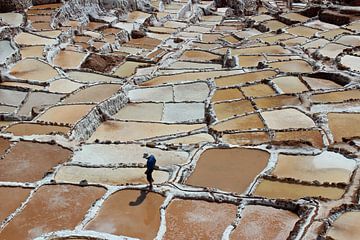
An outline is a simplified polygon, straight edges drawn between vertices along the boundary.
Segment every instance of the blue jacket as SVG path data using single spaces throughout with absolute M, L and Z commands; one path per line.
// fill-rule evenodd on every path
M 156 160 L 154 156 L 152 155 L 150 155 L 147 159 L 147 165 L 146 163 L 147 167 L 147 171 L 151 171 L 149 172 L 153 171 L 156 163 Z

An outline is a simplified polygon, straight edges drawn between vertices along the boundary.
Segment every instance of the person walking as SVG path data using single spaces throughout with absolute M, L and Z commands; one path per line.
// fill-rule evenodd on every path
M 143 158 L 147 159 L 147 161 L 146 165 L 147 169 L 145 172 L 146 176 L 147 176 L 147 180 L 149 183 L 149 189 L 151 189 L 153 188 L 153 184 L 152 184 L 154 181 L 152 175 L 153 172 L 155 167 L 156 162 L 156 158 L 152 155 L 147 153 L 144 153 Z

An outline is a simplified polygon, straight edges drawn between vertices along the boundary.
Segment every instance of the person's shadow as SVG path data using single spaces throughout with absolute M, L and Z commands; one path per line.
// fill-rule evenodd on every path
M 129 204 L 131 206 L 138 206 L 138 205 L 142 204 L 146 197 L 148 193 L 148 191 L 146 190 L 142 190 L 141 189 L 140 194 L 135 201 L 130 201 Z

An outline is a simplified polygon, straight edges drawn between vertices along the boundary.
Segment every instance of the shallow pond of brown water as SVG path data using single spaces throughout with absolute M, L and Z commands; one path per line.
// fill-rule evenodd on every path
M 269 71 L 265 70 L 267 71 L 258 71 L 229 76 L 216 78 L 215 82 L 218 87 L 223 87 L 237 85 L 255 81 L 265 79 L 276 75 L 277 73 L 274 71 Z
M 235 99 L 239 99 L 244 98 L 244 96 L 241 91 L 237 88 L 234 88 L 230 89 L 217 89 L 212 97 L 211 101 L 214 102 L 230 100 Z
M 62 163 L 68 160 L 71 155 L 71 151 L 56 145 L 43 144 L 39 143 L 27 142 L 18 142 L 4 158 L 0 164 L 0 181 L 17 182 L 34 182 L 41 179 L 45 174 L 58 164 Z
M 47 81 L 52 79 L 58 75 L 58 72 L 52 67 L 48 64 L 35 59 L 23 59 L 10 69 L 10 74 L 17 78 L 28 80 L 43 81 Z
M 47 135 L 53 133 L 61 133 L 65 135 L 69 133 L 70 129 L 69 127 L 63 126 L 55 126 L 36 123 L 18 123 L 12 125 L 8 127 L 5 131 L 13 134 L 16 136 L 20 136 L 39 135 Z
M 315 124 L 312 119 L 303 113 L 296 109 L 288 108 L 287 109 L 283 109 L 271 111 L 268 111 L 260 113 L 268 127 L 272 129 L 278 129 L 299 128 L 310 128 L 315 127 Z
M 51 92 L 62 93 L 70 93 L 76 90 L 82 86 L 83 86 L 83 84 L 77 83 L 67 79 L 60 79 L 50 83 L 48 90 Z
M 278 96 L 266 97 L 258 98 L 254 99 L 254 101 L 257 107 L 261 109 L 272 108 L 287 106 L 296 106 L 301 104 L 299 97 L 288 95 L 276 95 Z
M 230 149 L 206 149 L 201 155 L 197 163 L 194 171 L 186 181 L 187 184 L 197 186 L 215 188 L 225 191 L 242 193 L 246 190 L 256 177 L 266 166 L 270 155 L 266 152 L 261 150 L 248 149 L 244 148 L 232 148 Z
M 320 103 L 335 103 L 342 102 L 353 99 L 360 99 L 360 89 L 352 89 L 354 90 L 338 91 L 337 92 L 321 93 L 312 95 L 310 98 L 313 102 Z
M 111 97 L 112 96 L 121 89 L 121 85 L 111 84 L 102 84 L 98 85 L 92 86 L 89 87 L 76 92 L 66 98 L 63 102 L 64 104 L 83 103 L 99 103 Z
M 54 61 L 54 63 L 55 65 L 65 69 L 69 68 L 73 69 L 74 68 L 78 68 L 83 60 L 85 59 L 86 53 L 72 51 L 62 50 L 55 56 Z
M 283 93 L 299 93 L 310 90 L 300 81 L 301 80 L 297 77 L 291 76 L 287 76 L 283 77 L 279 77 L 271 80 L 282 90 Z
M 260 83 L 262 84 L 258 84 L 242 87 L 241 88 L 242 91 L 246 97 L 262 97 L 266 96 L 275 95 L 276 93 L 274 89 L 270 86 L 266 84 Z
M 324 145 L 322 135 L 320 131 L 318 130 L 299 130 L 297 131 L 281 131 L 275 132 L 275 135 L 273 139 L 274 143 L 278 142 L 284 145 L 288 144 L 291 145 L 296 144 L 300 144 L 304 142 L 316 148 L 322 148 Z
M 269 63 L 270 67 L 274 68 L 278 68 L 280 71 L 285 72 L 302 72 L 306 73 L 314 71 L 313 70 L 312 66 L 307 62 L 303 60 L 293 60 L 289 61 Z
M 20 49 L 20 52 L 22 56 L 22 58 L 31 57 L 36 57 L 43 58 L 43 56 L 44 46 L 31 46 L 29 47 L 24 47 Z
M 282 182 L 263 180 L 257 187 L 254 193 L 255 196 L 259 196 L 264 197 L 275 199 L 275 198 L 280 199 L 291 199 L 293 200 L 306 197 L 318 197 L 320 196 L 324 198 L 334 199 L 333 200 L 341 198 L 345 191 L 344 189 L 329 187 L 316 186 L 312 186 L 297 184 L 293 184 Z
M 316 180 L 322 183 L 327 182 L 332 182 L 336 183 L 341 182 L 348 183 L 352 174 L 352 173 L 356 166 L 356 164 L 354 160 L 346 158 L 340 154 L 326 151 L 314 156 L 310 155 L 290 155 L 280 154 L 277 161 L 276 166 L 272 173 L 274 175 L 280 177 L 285 178 L 289 177 L 305 181 L 311 182 Z
M 264 143 L 270 142 L 270 137 L 268 133 L 264 132 L 245 132 L 245 133 L 225 134 L 222 136 L 222 140 L 230 144 L 239 145 L 256 145 Z
M 251 114 L 242 117 L 238 117 L 233 119 L 218 123 L 212 126 L 212 130 L 213 129 L 217 131 L 238 130 L 248 130 L 253 129 L 264 128 L 265 127 L 258 114 Z
M 334 239 L 341 239 L 354 240 L 358 239 L 358 238 L 360 234 L 360 230 L 358 226 L 358 223 L 360 219 L 360 212 L 356 211 L 352 212 L 347 212 L 343 213 L 340 217 L 333 222 L 331 227 L 327 234 L 326 235 Z
M 32 189 L 28 189 L 19 187 L 0 187 L 0 203 L 1 201 L 0 210 L 0 223 L 4 220 L 12 213 L 18 208 L 20 207 L 22 202 L 24 202 L 29 195 Z
M 250 101 L 246 100 L 239 100 L 241 101 L 237 101 L 222 103 L 218 103 L 213 105 L 216 116 L 219 121 L 236 115 L 240 115 L 245 113 L 247 112 L 251 112 L 255 111 Z
M 154 239 L 160 226 L 160 208 L 165 198 L 161 196 L 161 195 L 143 190 L 122 190 L 111 195 L 105 202 L 99 213 L 97 215 L 94 220 L 88 223 L 85 229 L 132 237 L 144 239 Z
M 234 205 L 222 203 L 222 204 L 196 200 L 173 200 L 168 207 L 166 211 L 166 231 L 164 239 L 178 239 L 201 240 L 211 240 L 220 239 L 227 226 L 233 222 L 235 218 L 237 207 Z
M 289 236 L 299 218 L 296 214 L 287 210 L 280 209 L 258 205 L 247 205 L 242 213 L 242 217 L 239 224 L 235 229 L 231 235 L 230 239 L 258 240 L 283 239 L 287 239 Z
M 0 103 L 8 105 L 16 106 L 20 105 L 22 101 L 23 101 L 27 94 L 27 92 L 19 91 L 15 91 L 8 89 L 0 89 Z
M 78 104 L 80 105 L 67 105 L 55 106 L 48 109 L 41 115 L 35 120 L 41 121 L 59 123 L 61 123 L 73 125 L 89 113 L 94 106 L 94 105 L 89 104 L 89 105 L 82 104 L 84 105 Z
M 104 188 L 88 186 L 90 187 L 82 187 L 70 185 L 44 185 L 34 195 L 23 211 L 16 216 L 0 233 L 0 239 L 21 239 L 28 240 L 33 239 L 41 235 L 46 233 L 68 229 L 74 229 L 83 219 L 86 213 L 93 203 L 102 196 L 106 192 Z
M 356 137 L 360 136 L 360 128 L 358 127 L 357 127 L 360 120 L 360 114 L 356 113 L 329 113 L 328 116 L 329 123 L 329 127 L 334 138 L 335 143 L 336 142 L 342 142 L 343 138 L 347 138 Z

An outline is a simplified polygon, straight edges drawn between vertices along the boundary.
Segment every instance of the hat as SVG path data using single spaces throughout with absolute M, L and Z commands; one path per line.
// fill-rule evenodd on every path
M 151 156 L 147 153 L 144 153 L 143 156 L 143 158 L 147 159 Z

